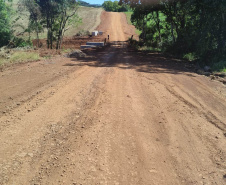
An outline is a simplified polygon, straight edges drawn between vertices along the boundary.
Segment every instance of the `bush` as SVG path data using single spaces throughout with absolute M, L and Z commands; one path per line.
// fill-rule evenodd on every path
M 185 54 L 183 58 L 188 60 L 189 61 L 194 61 L 196 58 L 194 54 L 192 53 L 187 53 L 189 54 Z
M 14 44 L 15 42 L 15 47 L 23 47 L 32 46 L 32 42 L 29 40 L 25 40 L 21 38 L 15 38 L 14 41 L 15 39 Z
M 214 63 L 212 67 L 213 71 L 215 71 L 226 72 L 226 59 L 225 61 L 221 61 L 217 63 Z
M 21 48 L 28 47 L 32 47 L 33 46 L 33 42 L 32 44 L 31 40 L 26 40 L 22 38 L 17 37 L 13 37 L 15 38 L 11 41 L 10 42 L 9 46 L 10 48 L 14 48 L 18 47 Z

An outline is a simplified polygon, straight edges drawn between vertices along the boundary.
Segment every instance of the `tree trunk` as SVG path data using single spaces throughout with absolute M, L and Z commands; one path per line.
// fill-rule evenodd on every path
M 37 43 L 38 47 L 37 45 L 38 49 L 40 46 L 39 35 L 38 31 L 36 31 Z
M 174 34 L 174 26 L 172 22 L 171 23 L 171 32 L 173 39 L 174 44 L 176 42 Z
M 162 41 L 161 33 L 160 24 L 159 13 L 160 12 L 156 11 L 157 21 L 157 27 L 159 34 L 159 39 L 161 43 Z
M 144 34 L 145 27 L 144 29 L 145 22 L 144 24 L 145 20 L 144 22 L 145 17 L 143 17 L 143 31 L 142 29 L 143 37 L 143 42 L 145 39 L 145 32 Z

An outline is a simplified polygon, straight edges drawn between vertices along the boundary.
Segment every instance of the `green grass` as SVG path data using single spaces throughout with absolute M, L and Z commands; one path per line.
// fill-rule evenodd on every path
M 131 18 L 131 17 L 133 13 L 134 12 L 124 12 L 127 18 L 128 24 L 132 25 Z M 162 23 L 166 18 L 166 16 L 162 13 L 160 11 L 159 18 L 161 21 Z M 151 19 L 147 22 L 147 26 L 150 26 L 156 23 L 155 22 L 153 19 Z M 136 30 L 136 34 L 140 35 L 140 34 L 143 32 L 137 29 Z
M 40 60 L 40 57 L 38 53 L 25 51 L 16 51 L 11 54 L 0 55 L 0 66 L 2 66 L 18 63 L 23 63 L 27 62 L 36 61 Z
M 131 18 L 131 17 L 133 13 L 134 12 L 124 12 L 126 16 L 128 24 L 131 25 L 132 25 Z M 136 34 L 139 35 L 143 32 L 137 29 L 136 30 Z
M 131 18 L 131 16 L 133 12 L 124 12 L 126 16 L 128 24 L 132 25 Z

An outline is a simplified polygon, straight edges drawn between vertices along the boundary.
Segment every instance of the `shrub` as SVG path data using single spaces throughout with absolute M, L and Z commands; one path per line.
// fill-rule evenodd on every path
M 194 61 L 196 58 L 194 54 L 192 53 L 187 53 L 189 54 L 185 54 L 183 58 L 189 60 L 190 61 Z
M 221 61 L 217 63 L 214 63 L 212 67 L 213 71 L 215 71 L 226 72 L 226 59 L 225 61 Z

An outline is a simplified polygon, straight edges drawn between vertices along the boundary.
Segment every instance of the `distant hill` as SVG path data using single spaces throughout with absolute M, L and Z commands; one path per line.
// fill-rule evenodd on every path
M 91 4 L 86 2 L 82 0 L 78 0 L 78 1 L 81 6 L 92 7 L 99 7 L 97 8 L 102 7 L 101 5 L 97 4 Z

